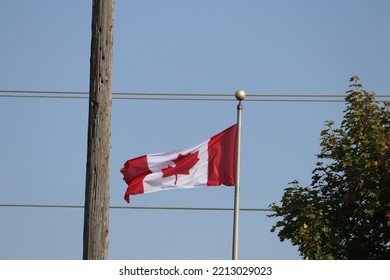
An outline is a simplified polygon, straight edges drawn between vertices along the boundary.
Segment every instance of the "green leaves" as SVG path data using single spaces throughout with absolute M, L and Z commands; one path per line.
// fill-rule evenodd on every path
M 301 187 L 297 181 L 289 183 L 281 200 L 281 207 L 274 203 L 269 205 L 275 212 L 268 217 L 281 218 L 270 231 L 275 232 L 279 229 L 278 235 L 281 241 L 290 240 L 293 245 L 297 245 L 302 256 L 306 259 L 390 259 L 390 121 L 389 104 L 380 105 L 375 99 L 375 95 L 362 89 L 359 76 L 354 76 L 349 79 L 352 83 L 345 99 L 346 107 L 340 128 L 334 128 L 334 122 L 330 120 L 325 121 L 325 129 L 321 131 L 321 150 L 317 156 L 318 161 L 313 171 L 312 182 L 309 187 Z
M 356 75 L 355 75 L 351 77 L 349 81 L 352 82 L 356 82 L 361 79 L 360 78 L 360 77 Z

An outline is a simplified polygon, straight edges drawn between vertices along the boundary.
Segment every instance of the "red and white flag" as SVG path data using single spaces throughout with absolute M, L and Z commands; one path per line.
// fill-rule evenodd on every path
M 237 125 L 235 124 L 204 142 L 195 146 L 185 149 L 173 152 L 150 154 L 128 160 L 120 171 L 124 176 L 124 180 L 128 185 L 124 198 L 129 203 L 129 196 L 139 194 L 158 191 L 182 188 L 192 188 L 208 186 L 218 186 L 220 185 L 231 186 L 235 185 L 236 153 L 236 143 Z

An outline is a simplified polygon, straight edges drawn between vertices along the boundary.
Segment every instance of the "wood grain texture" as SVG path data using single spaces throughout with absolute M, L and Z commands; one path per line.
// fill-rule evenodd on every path
M 94 0 L 92 10 L 92 27 L 90 71 L 89 107 L 88 130 L 88 138 L 85 199 L 84 222 L 83 255 L 83 259 L 99 260 L 108 258 L 108 238 L 109 216 L 110 180 L 111 117 L 112 97 L 112 63 L 113 41 L 114 17 L 114 0 Z

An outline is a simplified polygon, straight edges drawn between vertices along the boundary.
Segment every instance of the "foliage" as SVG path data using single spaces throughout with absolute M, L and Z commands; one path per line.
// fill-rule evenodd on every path
M 345 99 L 347 107 L 344 111 L 344 117 L 340 128 L 334 129 L 334 121 L 325 121 L 326 127 L 321 133 L 321 151 L 317 156 L 318 161 L 313 171 L 312 182 L 309 187 L 301 187 L 297 181 L 292 182 L 285 190 L 280 207 L 274 203 L 269 206 L 276 212 L 268 216 L 282 218 L 271 228 L 272 233 L 279 227 L 278 235 L 281 241 L 288 240 L 299 247 L 300 254 L 306 259 L 390 259 L 390 120 L 389 103 L 384 102 L 384 106 L 375 101 L 374 94 L 363 90 L 358 77 L 351 77 L 351 89 Z

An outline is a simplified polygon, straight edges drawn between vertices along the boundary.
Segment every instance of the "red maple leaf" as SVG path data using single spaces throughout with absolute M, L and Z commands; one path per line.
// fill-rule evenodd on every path
M 200 151 L 196 151 L 196 152 L 185 155 L 179 154 L 176 160 L 171 160 L 176 164 L 173 166 L 168 165 L 168 167 L 161 170 L 163 174 L 162 178 L 169 177 L 175 175 L 176 178 L 174 184 L 176 185 L 178 178 L 178 174 L 186 175 L 190 174 L 189 170 L 199 161 L 198 155 Z

